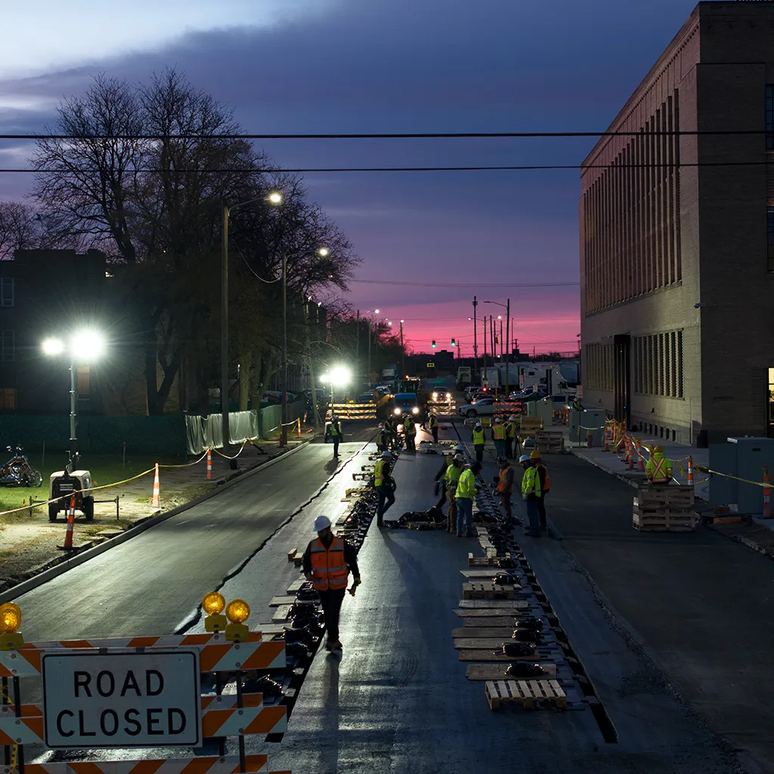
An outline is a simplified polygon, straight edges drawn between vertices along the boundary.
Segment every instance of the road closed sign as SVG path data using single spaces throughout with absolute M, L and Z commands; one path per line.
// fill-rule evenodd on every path
M 151 651 L 144 652 L 72 653 L 43 653 L 42 660 L 45 744 L 52 748 L 163 746 L 199 746 L 201 742 L 201 711 L 198 650 Z

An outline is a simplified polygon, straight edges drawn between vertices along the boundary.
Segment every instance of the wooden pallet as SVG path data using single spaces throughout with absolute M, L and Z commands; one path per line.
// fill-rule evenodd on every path
M 500 707 L 501 702 L 520 702 L 527 709 L 533 709 L 537 703 L 551 703 L 563 710 L 566 706 L 566 695 L 564 691 L 556 680 L 539 680 L 507 680 L 487 681 L 485 687 L 485 694 L 491 710 L 496 712 Z
M 513 618 L 518 612 L 512 609 L 503 609 L 497 608 L 495 609 L 458 609 L 454 611 L 457 616 L 468 618 L 482 618 L 497 617 L 502 619 Z
M 673 515 L 669 514 L 657 515 L 649 514 L 645 515 L 641 514 L 634 514 L 632 524 L 633 528 L 639 531 L 656 532 L 691 532 L 695 530 L 698 523 L 693 514 L 686 516 L 681 514 Z
M 458 659 L 462 662 L 536 662 L 541 658 L 536 650 L 531 655 L 517 657 L 502 655 L 495 655 L 494 651 L 497 650 L 497 647 L 490 649 L 458 649 Z M 483 679 L 498 679 L 502 676 L 502 672 L 499 676 L 489 677 Z
M 497 567 L 498 557 L 492 555 L 488 555 L 484 557 L 475 557 L 472 553 L 468 553 L 468 567 Z M 511 555 L 506 553 L 503 557 L 508 557 Z
M 560 431 L 540 430 L 535 433 L 535 439 L 537 448 L 540 453 L 564 453 L 564 433 Z
M 469 664 L 466 669 L 466 678 L 473 681 L 483 680 L 490 681 L 495 681 L 504 679 L 509 680 L 513 680 L 514 678 L 507 676 L 505 672 L 507 668 L 502 665 L 493 663 L 491 664 Z M 526 678 L 540 681 L 545 679 L 556 678 L 557 665 L 532 661 L 544 670 L 545 675 L 533 678 Z M 509 657 L 504 657 L 507 661 Z
M 663 509 L 693 509 L 695 502 L 694 487 L 686 485 L 670 485 L 666 486 L 648 485 L 641 485 L 638 489 L 636 501 L 642 510 Z
M 452 629 L 452 637 L 457 638 L 484 637 L 501 637 L 505 640 L 511 640 L 515 626 L 508 626 L 507 621 L 503 621 L 499 626 L 489 627 L 481 626 L 456 628 Z
M 496 599 L 507 600 L 513 600 L 515 596 L 513 585 L 500 585 L 496 584 L 491 581 L 471 581 L 463 584 L 462 593 L 464 599 L 485 599 L 492 600 Z

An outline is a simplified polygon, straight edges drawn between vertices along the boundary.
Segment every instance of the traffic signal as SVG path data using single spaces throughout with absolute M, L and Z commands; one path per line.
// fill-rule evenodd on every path
M 457 339 L 453 338 L 451 340 L 451 345 L 452 347 L 456 347 L 456 340 Z
M 437 345 L 436 344 L 436 340 L 432 340 L 432 341 L 431 345 L 433 349 L 435 349 Z

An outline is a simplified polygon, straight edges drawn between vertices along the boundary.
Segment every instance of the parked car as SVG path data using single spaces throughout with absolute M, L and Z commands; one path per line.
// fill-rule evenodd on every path
M 474 418 L 478 416 L 493 415 L 499 407 L 499 403 L 495 397 L 483 397 L 472 402 L 472 403 L 465 405 L 459 407 L 458 412 L 459 415 L 466 418 Z
M 372 391 L 361 393 L 357 398 L 355 402 L 358 404 L 372 403 L 375 402 L 374 392 Z

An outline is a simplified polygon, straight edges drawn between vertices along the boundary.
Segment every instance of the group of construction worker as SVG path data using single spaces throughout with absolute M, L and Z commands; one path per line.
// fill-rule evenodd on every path
M 517 430 L 516 417 L 512 415 L 504 421 L 502 417 L 498 416 L 494 418 L 491 429 L 491 437 L 494 443 L 497 457 L 504 457 L 512 459 L 516 450 L 518 449 L 519 441 Z M 476 461 L 482 461 L 486 442 L 485 432 L 481 422 L 477 421 L 472 431 L 472 440 Z
M 402 433 L 406 451 L 416 452 L 417 420 L 412 414 L 406 414 L 401 418 L 394 415 L 389 416 L 380 426 L 376 441 L 377 449 L 381 451 L 391 451 L 397 449 L 399 434 L 399 427 L 402 423 Z M 438 442 L 438 417 L 431 411 L 427 417 L 420 426 L 432 434 L 434 444 Z

